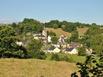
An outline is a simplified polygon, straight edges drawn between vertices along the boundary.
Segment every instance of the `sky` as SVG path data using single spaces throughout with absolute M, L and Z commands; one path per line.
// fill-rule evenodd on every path
M 0 23 L 4 23 L 17 22 L 21 21 L 25 18 L 32 18 L 38 20 L 42 22 L 53 20 L 56 20 L 57 19 L 61 21 L 66 20 L 66 21 L 75 22 L 88 23 L 92 23 L 103 24 L 103 0 L 0 0 Z

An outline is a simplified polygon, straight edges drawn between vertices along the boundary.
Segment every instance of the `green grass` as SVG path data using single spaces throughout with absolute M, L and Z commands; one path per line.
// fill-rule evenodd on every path
M 68 55 L 68 56 L 70 60 L 70 61 L 75 63 L 79 62 L 83 63 L 85 61 L 86 57 L 84 56 L 72 55 Z
M 61 57 L 63 56 L 67 56 L 69 59 L 68 63 L 69 62 L 74 63 L 80 62 L 83 63 L 85 61 L 86 57 L 84 56 L 73 55 L 62 53 L 57 54 Z M 46 53 L 47 57 L 46 60 L 50 60 L 52 55 L 53 54 L 48 53 L 47 55 Z
M 59 62 L 53 61 L 44 60 L 34 59 L 16 59 L 10 58 L 12 59 L 0 59 L 0 77 L 70 77 L 71 73 L 77 70 L 77 68 L 75 64 L 74 63 L 70 63 L 62 61 L 57 61 Z

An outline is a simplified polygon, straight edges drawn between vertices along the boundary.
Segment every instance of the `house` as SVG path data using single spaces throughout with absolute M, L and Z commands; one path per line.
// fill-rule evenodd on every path
M 23 42 L 18 42 L 17 40 L 16 44 L 20 46 L 23 46 Z
M 87 55 L 91 55 L 93 51 L 91 48 L 86 48 L 86 53 Z
M 66 48 L 65 53 L 74 54 L 78 54 L 78 50 L 75 48 Z
M 48 36 L 48 43 L 49 43 L 53 42 L 51 40 L 51 36 Z
M 58 44 L 52 44 L 52 46 L 59 48 L 60 48 L 60 45 Z
M 48 40 L 47 34 L 43 29 L 42 33 L 37 33 L 33 34 L 33 38 L 37 40 L 41 40 L 45 43 L 47 43 L 49 41 L 50 43 L 51 38 L 50 40 L 50 36 Z
M 60 45 L 61 43 L 61 45 L 65 44 L 65 36 L 63 35 L 61 35 L 58 41 Z
M 44 37 L 47 37 L 47 32 L 48 31 L 44 30 L 43 29 L 42 34 Z
M 81 46 L 81 44 L 75 42 L 71 42 L 70 45 L 71 48 L 77 48 Z
M 52 53 L 59 53 L 61 50 L 59 48 L 55 47 L 52 47 L 48 49 L 47 52 Z

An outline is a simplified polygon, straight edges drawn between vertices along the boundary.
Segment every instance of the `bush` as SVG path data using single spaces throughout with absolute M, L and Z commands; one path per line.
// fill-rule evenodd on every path
M 41 59 L 46 59 L 46 55 L 45 52 L 41 51 L 37 52 L 36 52 L 34 56 L 34 58 Z
M 52 36 L 56 36 L 56 33 L 55 33 L 51 31 L 47 33 L 49 34 L 48 35 Z
M 78 47 L 78 55 L 81 56 L 86 56 L 86 52 L 84 47 L 80 47 L 79 49 Z
M 51 56 L 51 60 L 60 61 L 69 61 L 69 59 L 67 55 L 63 54 L 52 54 Z
M 55 36 L 51 38 L 51 40 L 53 44 L 57 44 L 58 40 L 59 39 Z
M 52 54 L 51 56 L 51 60 L 60 61 L 60 58 L 58 54 Z
M 30 58 L 42 59 L 46 59 L 47 56 L 46 56 L 45 52 L 41 51 L 29 51 L 28 54 Z
M 64 55 L 60 57 L 60 61 L 69 61 L 69 59 L 67 55 Z
M 78 71 L 71 74 L 71 77 L 99 77 L 103 77 L 103 64 L 100 63 L 103 63 L 103 55 L 97 56 L 96 54 L 92 54 L 92 55 L 87 56 L 85 62 L 83 63 L 77 63 L 77 67 L 80 69 Z M 77 72 L 78 73 L 81 75 L 78 76 Z M 102 61 L 101 62 L 101 60 L 102 60 Z

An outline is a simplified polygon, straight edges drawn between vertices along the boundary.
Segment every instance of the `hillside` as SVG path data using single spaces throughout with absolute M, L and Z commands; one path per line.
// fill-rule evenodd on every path
M 53 29 L 55 28 L 46 28 L 46 30 L 50 32 L 50 31 L 56 33 L 56 34 L 59 38 L 60 35 L 71 36 L 71 33 L 63 31 L 61 28 Z
M 55 33 L 56 33 L 57 36 L 63 35 L 67 36 L 71 36 L 71 33 L 63 31 L 61 28 L 53 29 L 55 28 L 46 28 L 47 31 L 51 31 Z M 82 28 L 77 28 L 77 30 L 79 34 L 79 36 L 85 35 L 83 34 L 89 29 L 86 27 Z
M 77 30 L 79 34 L 79 36 L 83 36 L 84 34 L 88 29 L 89 28 L 85 27 L 83 28 L 77 28 Z
M 70 77 L 70 74 L 77 69 L 75 65 L 76 64 L 64 62 L 48 61 L 33 59 L 0 59 L 0 77 Z

